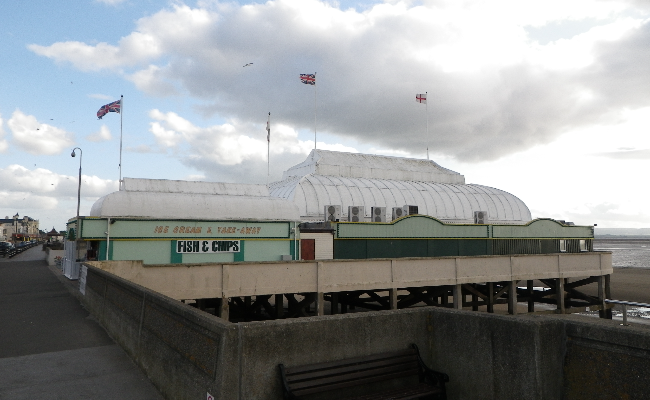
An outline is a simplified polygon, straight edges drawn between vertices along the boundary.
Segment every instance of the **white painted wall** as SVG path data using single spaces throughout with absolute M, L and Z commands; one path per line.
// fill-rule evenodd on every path
M 333 259 L 333 235 L 330 233 L 301 233 L 300 236 L 301 239 L 315 239 L 315 259 L 318 260 L 329 259 Z

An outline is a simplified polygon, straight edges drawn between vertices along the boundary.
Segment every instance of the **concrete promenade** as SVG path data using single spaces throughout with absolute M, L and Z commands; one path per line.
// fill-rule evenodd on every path
M 54 399 L 148 399 L 155 400 L 163 398 L 143 373 L 80 304 L 65 286 L 76 284 L 63 277 L 59 271 L 46 265 L 44 252 L 37 246 L 10 259 L 0 258 L 0 400 L 16 400 L 41 398 Z

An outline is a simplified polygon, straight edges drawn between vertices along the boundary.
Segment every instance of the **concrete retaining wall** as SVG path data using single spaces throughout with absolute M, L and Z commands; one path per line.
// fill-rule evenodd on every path
M 450 375 L 448 399 L 543 399 L 620 398 L 643 398 L 650 388 L 647 377 L 635 378 L 639 372 L 647 376 L 650 332 L 620 327 L 616 322 L 595 320 L 592 324 L 575 318 L 538 316 L 507 316 L 427 307 L 400 310 L 233 324 L 88 265 L 83 303 L 118 343 L 122 345 L 167 398 L 204 400 L 208 392 L 218 399 L 282 399 L 277 364 L 282 363 L 291 366 L 321 362 L 405 348 L 411 343 L 417 343 L 428 366 Z M 620 377 L 619 381 L 609 382 L 609 377 Z
M 578 321 L 573 316 L 567 324 L 567 351 L 564 370 L 564 390 L 566 399 L 650 399 L 650 331 L 647 326 L 620 326 L 616 321 L 612 324 L 597 320 L 593 322 Z
M 193 308 L 107 273 L 90 267 L 87 272 L 85 292 L 81 299 L 87 308 L 145 372 L 162 394 L 169 399 L 206 399 L 206 392 L 214 393 L 216 399 L 237 399 L 239 387 L 238 349 L 236 345 L 238 335 L 237 326 L 206 314 Z
M 55 259 L 55 257 L 64 257 L 65 253 L 64 250 L 53 250 L 49 248 L 46 248 L 46 252 L 47 254 L 46 259 L 49 266 L 53 266 L 56 264 Z

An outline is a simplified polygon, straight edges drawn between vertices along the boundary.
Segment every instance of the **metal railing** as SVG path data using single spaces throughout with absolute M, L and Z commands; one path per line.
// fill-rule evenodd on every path
M 650 308 L 650 304 L 644 303 L 616 300 L 611 299 L 607 299 L 606 298 L 605 303 L 622 305 L 623 323 L 624 326 L 628 326 L 627 319 L 627 306 L 641 307 Z

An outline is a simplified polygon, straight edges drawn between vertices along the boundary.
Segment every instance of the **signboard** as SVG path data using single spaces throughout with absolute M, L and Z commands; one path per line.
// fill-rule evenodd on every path
M 79 289 L 82 294 L 85 295 L 85 291 L 87 278 L 87 266 L 84 265 L 81 267 L 81 271 L 79 279 Z
M 174 239 L 240 239 L 289 238 L 291 234 L 291 227 L 289 222 L 254 221 L 204 221 L 194 220 L 190 221 L 174 220 L 145 220 L 111 219 L 110 228 L 106 219 L 100 218 L 87 218 L 83 220 L 83 237 L 87 239 L 105 239 L 109 231 L 110 238 L 120 239 L 124 238 L 161 239 L 165 238 Z
M 239 253 L 241 248 L 239 240 L 178 240 L 176 244 L 176 252 L 180 254 L 197 253 Z

